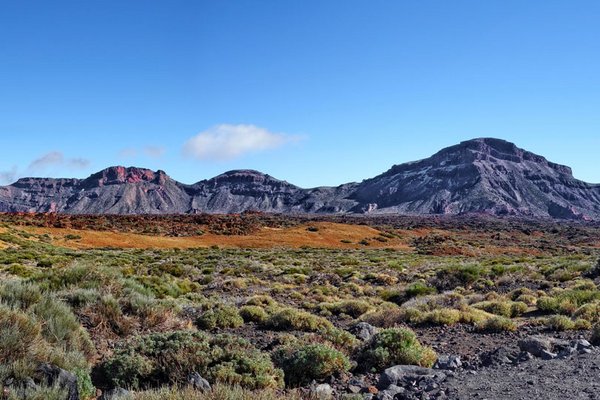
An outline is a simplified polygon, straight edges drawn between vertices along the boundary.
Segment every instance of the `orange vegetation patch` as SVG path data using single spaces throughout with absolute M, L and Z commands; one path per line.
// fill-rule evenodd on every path
M 33 227 L 24 229 L 30 232 L 38 234 L 50 234 L 54 239 L 54 244 L 67 247 L 80 249 L 112 247 L 117 248 L 137 248 L 141 249 L 160 248 L 193 248 L 214 246 L 252 248 L 290 247 L 295 248 L 304 246 L 320 248 L 392 248 L 406 250 L 411 249 L 405 240 L 397 238 L 382 238 L 378 230 L 368 226 L 323 222 L 317 222 L 288 228 L 261 228 L 258 232 L 248 235 L 217 235 L 208 233 L 201 236 L 183 237 L 175 237 L 153 236 L 120 232 L 79 230 L 60 228 L 41 228 Z M 360 243 L 366 240 L 369 246 Z

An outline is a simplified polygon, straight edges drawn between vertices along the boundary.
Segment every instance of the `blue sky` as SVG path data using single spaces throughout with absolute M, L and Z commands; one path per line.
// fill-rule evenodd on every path
M 429 156 L 441 148 L 470 138 L 486 136 L 504 138 L 554 161 L 572 166 L 577 178 L 600 183 L 598 161 L 600 135 L 600 1 L 505 0 L 401 1 L 310 0 L 164 1 L 141 0 L 113 1 L 0 1 L 0 178 L 5 182 L 24 175 L 83 177 L 110 165 L 132 165 L 165 170 L 175 178 L 188 184 L 234 168 L 254 168 L 305 187 L 357 181 L 383 172 L 392 165 Z

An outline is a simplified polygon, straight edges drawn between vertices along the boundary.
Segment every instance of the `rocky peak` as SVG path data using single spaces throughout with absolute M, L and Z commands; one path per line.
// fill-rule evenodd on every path
M 527 163 L 531 166 L 536 164 L 541 167 L 547 167 L 553 169 L 556 173 L 572 176 L 571 168 L 562 165 L 549 162 L 545 157 L 538 155 L 520 148 L 513 143 L 505 140 L 494 138 L 479 138 L 465 141 L 456 145 L 443 149 L 431 157 L 431 161 L 443 163 L 441 165 L 452 164 L 456 164 L 473 163 L 477 161 L 481 163 L 497 163 L 508 162 L 516 164 L 520 164 Z
M 229 171 L 203 182 L 208 185 L 219 185 L 228 184 L 237 185 L 242 184 L 265 185 L 271 185 L 280 186 L 285 185 L 294 186 L 287 182 L 277 179 L 267 174 L 262 173 L 255 170 L 245 169 L 243 170 L 233 170 Z
M 164 185 L 169 178 L 164 171 L 159 170 L 155 172 L 151 170 L 143 168 L 131 167 L 127 168 L 122 166 L 112 166 L 92 175 L 84 181 L 84 185 L 88 187 L 90 186 L 99 187 L 110 185 L 123 184 L 132 184 L 144 182 L 154 183 L 160 185 Z

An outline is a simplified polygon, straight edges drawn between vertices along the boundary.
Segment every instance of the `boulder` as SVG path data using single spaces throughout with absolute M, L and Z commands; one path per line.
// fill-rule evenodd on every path
M 197 390 L 203 391 L 207 391 L 211 390 L 211 386 L 209 382 L 205 379 L 198 373 L 196 372 L 192 372 L 194 373 L 189 374 L 187 380 L 190 386 Z
M 446 375 L 442 371 L 411 365 L 398 365 L 387 369 L 380 375 L 378 386 L 380 390 L 385 390 L 392 385 L 401 386 L 414 386 L 417 382 L 438 383 L 442 382 L 446 379 Z
M 460 357 L 455 355 L 442 355 L 438 357 L 438 358 L 433 368 L 436 369 L 451 370 L 455 370 L 462 367 L 462 363 Z
M 537 357 L 542 357 L 543 352 L 552 352 L 553 348 L 553 342 L 551 338 L 540 336 L 533 336 L 523 339 L 518 342 L 519 348 L 523 351 L 530 353 Z
M 359 339 L 363 341 L 368 341 L 378 332 L 377 328 L 365 322 L 360 322 L 350 327 L 349 332 Z
M 375 398 L 378 400 L 394 400 L 398 394 L 403 394 L 405 391 L 405 389 L 401 387 L 394 385 L 390 385 L 387 389 L 382 391 L 377 394 Z
M 98 400 L 128 400 L 133 399 L 132 393 L 125 389 L 121 388 L 113 388 L 102 393 Z
M 328 400 L 333 398 L 333 396 L 334 392 L 332 387 L 328 384 L 319 384 L 311 387 L 311 393 L 316 399 L 323 400 Z
M 540 356 L 538 356 L 544 360 L 549 360 L 554 359 L 558 357 L 558 354 L 550 352 L 550 351 L 543 350 L 540 354 Z
M 38 372 L 43 378 L 43 379 L 48 386 L 57 386 L 67 391 L 68 397 L 64 400 L 79 400 L 78 379 L 75 375 L 54 365 L 45 363 L 38 368 Z
M 519 354 L 506 347 L 501 347 L 493 351 L 485 353 L 481 355 L 482 365 L 486 367 L 497 365 L 508 364 L 513 363 L 520 358 Z

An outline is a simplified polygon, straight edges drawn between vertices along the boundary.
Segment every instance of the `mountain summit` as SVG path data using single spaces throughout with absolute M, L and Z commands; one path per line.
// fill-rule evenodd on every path
M 600 186 L 575 179 L 569 167 L 553 163 L 541 156 L 522 149 L 507 141 L 491 138 L 478 138 L 448 147 L 425 159 L 393 166 L 387 172 L 359 183 L 350 183 L 339 186 L 304 189 L 254 170 L 242 170 L 230 171 L 210 179 L 187 185 L 175 181 L 164 172 L 132 167 L 111 167 L 83 179 L 24 178 L 11 185 L 0 188 L 0 212 L 46 212 L 106 214 L 238 213 L 249 210 L 282 213 L 363 213 L 417 215 L 474 213 L 569 219 L 589 219 L 600 220 Z

